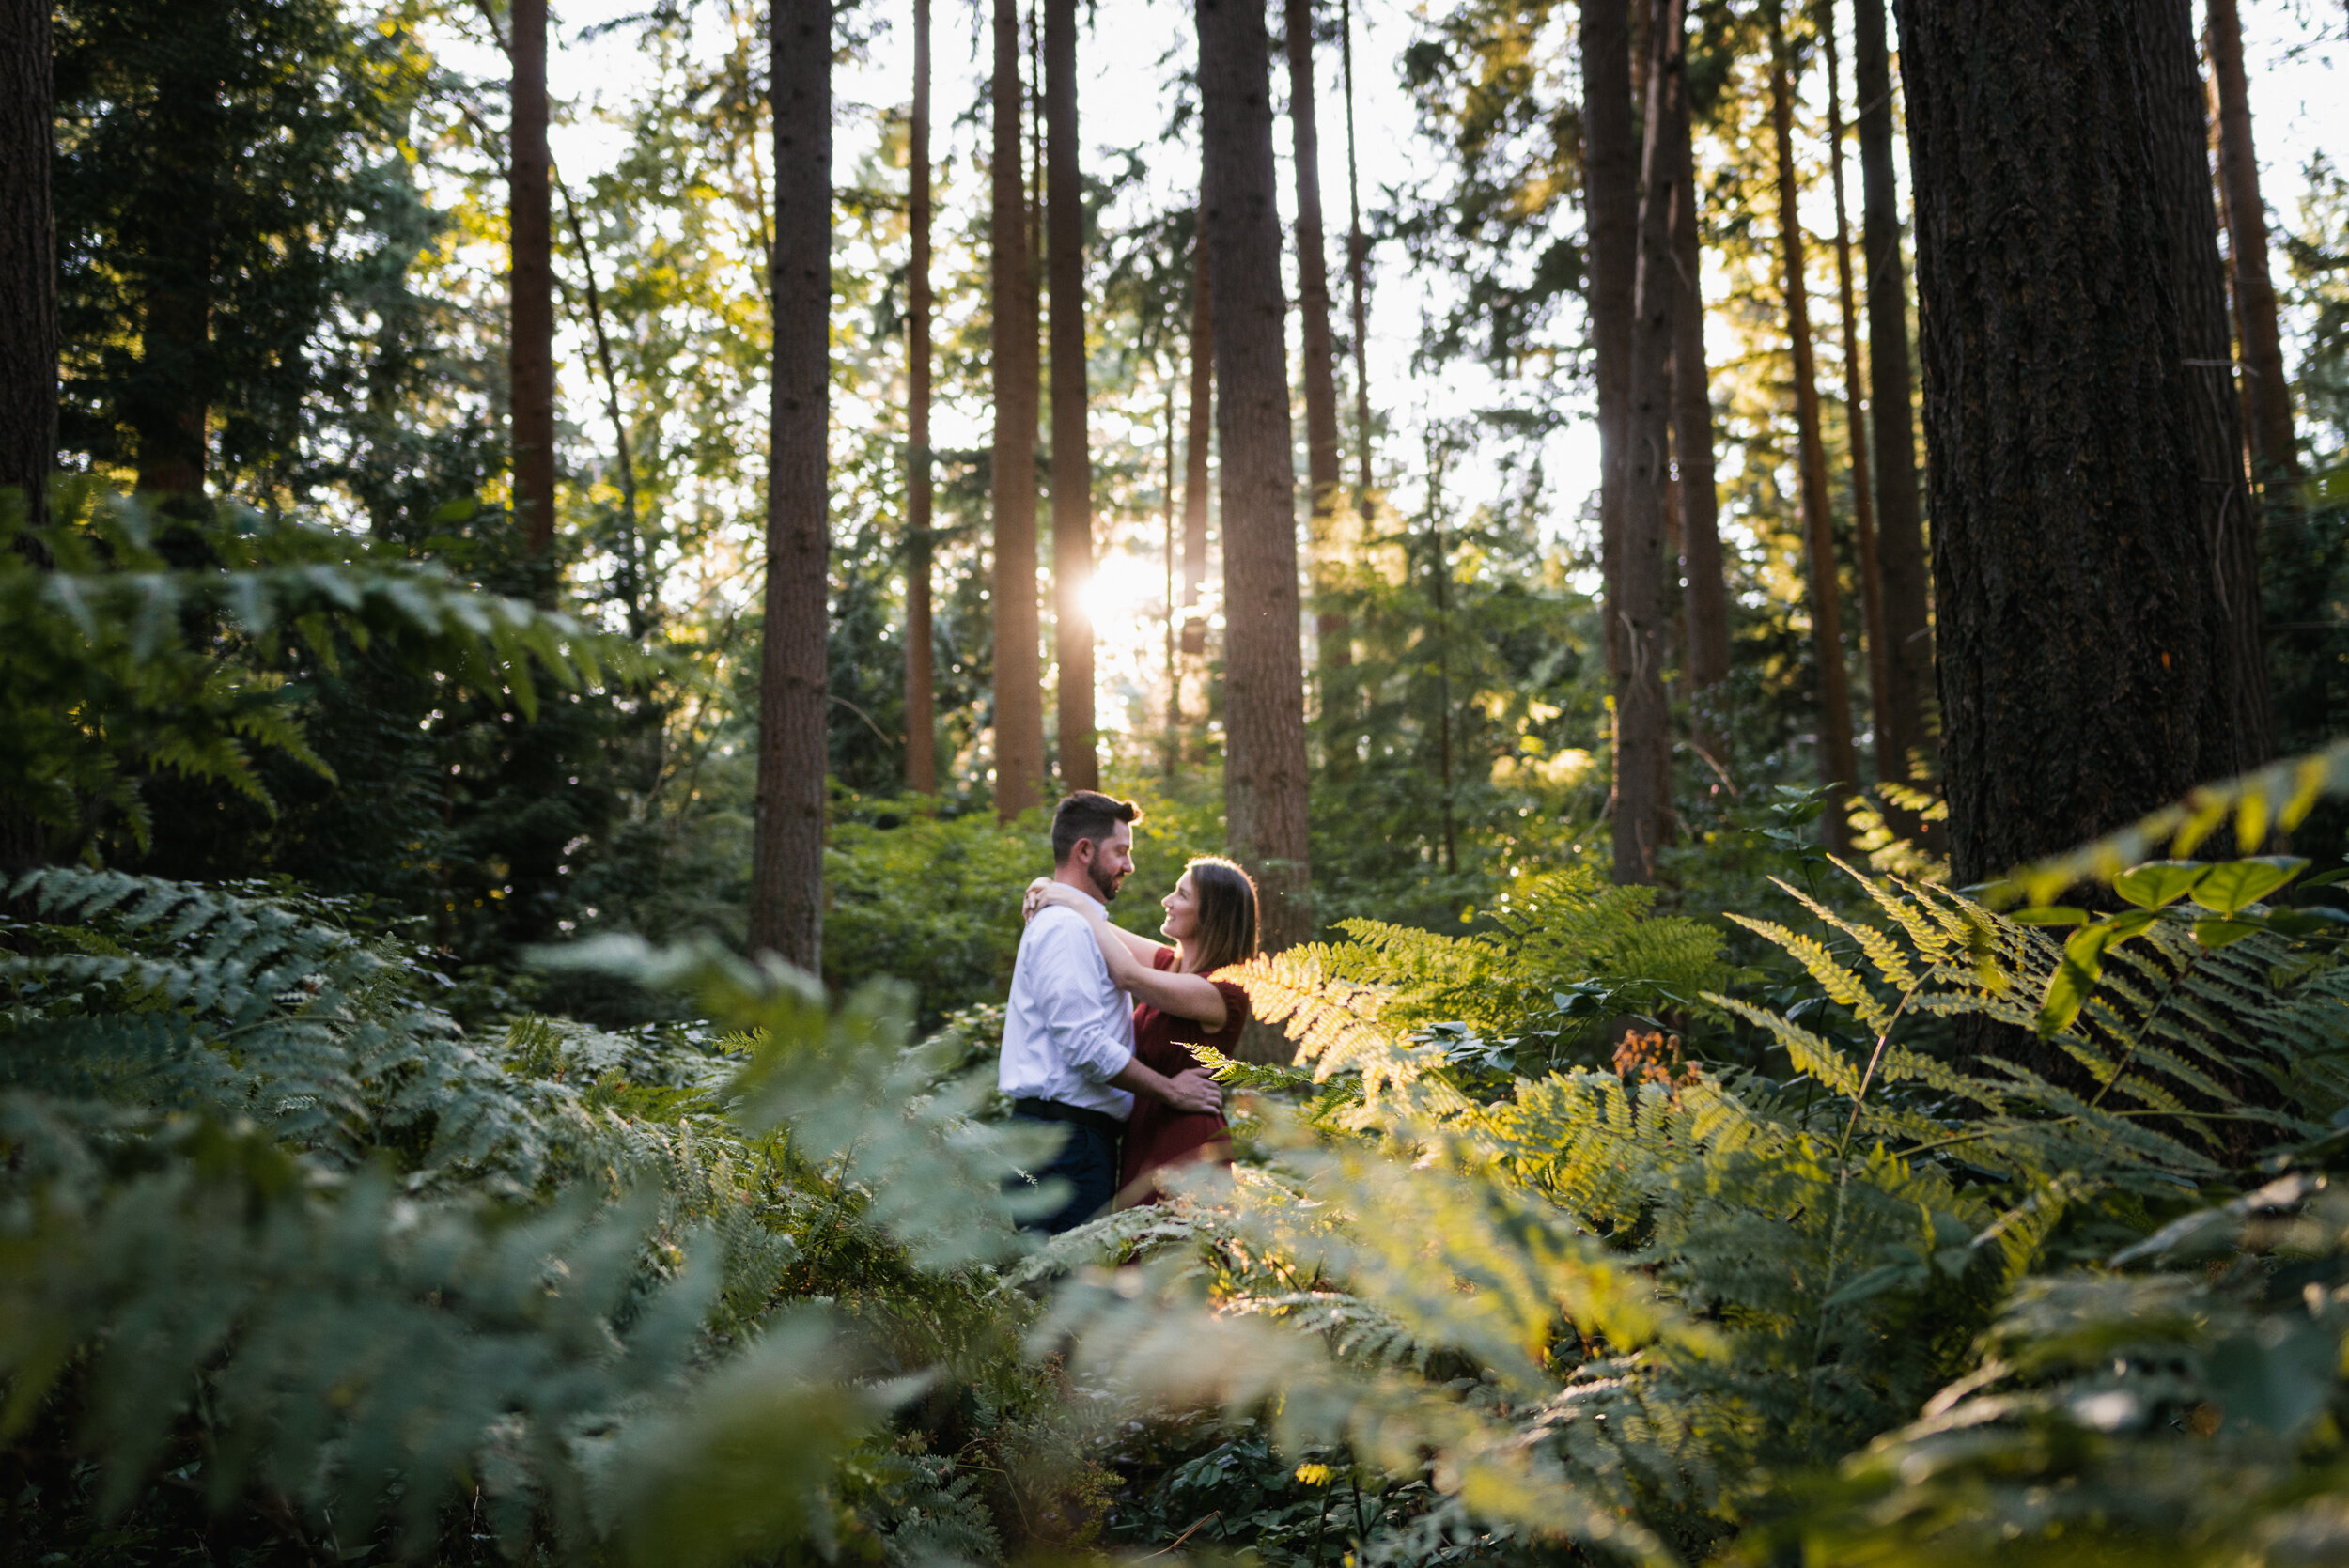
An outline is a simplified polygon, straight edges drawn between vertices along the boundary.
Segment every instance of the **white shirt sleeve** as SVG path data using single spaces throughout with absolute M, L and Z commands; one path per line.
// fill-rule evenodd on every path
M 1106 964 L 1087 923 L 1070 911 L 1061 911 L 1062 916 L 1037 931 L 1034 959 L 1037 961 L 1044 1025 L 1061 1061 L 1088 1083 L 1102 1084 L 1123 1071 L 1134 1056 L 1128 1042 L 1110 1027 L 1095 999 L 1110 985 Z

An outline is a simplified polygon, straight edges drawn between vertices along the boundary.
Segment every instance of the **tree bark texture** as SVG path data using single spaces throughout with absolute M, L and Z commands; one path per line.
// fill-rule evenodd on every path
M 1894 158 L 1894 128 L 1884 0 L 1853 0 L 1856 114 L 1862 189 L 1862 224 L 1868 344 L 1878 572 L 1884 603 L 1886 654 L 1881 689 L 1875 695 L 1879 778 L 1908 779 L 1912 756 L 1937 773 L 1937 751 L 1931 708 L 1935 676 L 1927 567 L 1917 473 L 1906 283 Z
M 1274 952 L 1310 938 L 1313 927 L 1309 888 L 1308 793 L 1292 442 L 1266 24 L 1262 0 L 1196 0 L 1207 234 L 1216 295 L 1214 329 L 1225 592 L 1225 800 L 1228 840 L 1260 883 L 1264 946 Z
M 2208 730 L 2232 730 L 2227 616 L 2203 533 L 2188 369 L 2179 363 L 2178 295 L 2156 157 L 2154 51 L 2192 49 L 2186 30 L 2144 27 L 2143 8 L 2119 0 L 1897 0 L 1913 174 L 1943 735 L 1953 876 L 1963 885 L 2115 829 L 2198 783 Z
M 1336 602 L 1337 568 L 1346 554 L 1340 529 L 1345 505 L 1341 469 L 1330 295 L 1320 182 L 1315 80 L 1313 0 L 1284 0 L 1284 25 L 1298 216 L 1296 227 L 1299 285 L 1299 300 L 1310 507 L 1309 560 L 1314 581 L 1317 662 L 1323 676 L 1322 703 L 1332 702 L 1332 674 L 1352 664 L 1347 616 Z
M 1076 70 L 1077 0 L 1044 0 L 1047 141 L 1046 199 L 1052 413 L 1051 486 L 1059 761 L 1063 784 L 1070 790 L 1099 788 L 1095 716 L 1095 638 L 1085 598 L 1095 566 L 1088 413 L 1088 375 L 1084 297 L 1083 219 Z
M 772 952 L 811 973 L 819 970 L 823 905 L 822 851 L 828 764 L 826 661 L 832 199 L 832 0 L 775 0 L 770 23 L 776 215 L 772 281 L 773 365 L 756 807 L 749 926 L 752 952 Z
M 554 307 L 552 259 L 551 158 L 548 142 L 547 0 L 513 0 L 510 11 L 511 87 L 509 134 L 510 345 L 510 429 L 515 515 L 533 555 L 544 553 L 553 541 L 555 523 Z
M 1876 739 L 1877 777 L 1905 780 L 1906 768 L 1885 737 L 1883 695 L 1889 676 L 1886 644 L 1887 632 L 1876 545 L 1868 434 L 1861 419 L 1867 396 L 1862 372 L 1843 170 L 1843 123 L 1841 103 L 1841 74 L 1830 4 L 1821 36 L 1828 69 L 1830 172 L 1836 225 L 1835 252 L 1842 339 L 1845 427 L 1850 458 L 1856 562 L 1860 587 L 1872 709 Z
M 2220 183 L 2224 191 L 2236 317 L 2241 339 L 2248 434 L 2255 473 L 2262 482 L 2296 480 L 2300 472 L 2295 438 L 2291 391 L 2280 349 L 2276 294 L 2269 265 L 2267 226 L 2248 105 L 2241 25 L 2236 0 L 2208 0 L 2206 34 L 2217 98 Z
M 993 682 L 997 814 L 1005 821 L 1038 804 L 1045 770 L 1036 573 L 1036 448 L 1039 394 L 1036 297 L 1030 251 L 1024 164 L 1020 21 L 1017 0 L 994 0 L 991 203 L 994 429 L 992 461 L 994 523 Z
M 1595 361 L 1601 461 L 1601 567 L 1607 600 L 1605 644 L 1610 675 L 1622 667 L 1621 629 L 1614 600 L 1623 515 L 1624 447 L 1622 429 L 1628 392 L 1628 357 L 1636 268 L 1639 161 L 1630 86 L 1627 0 L 1581 0 L 1579 8 L 1584 197 L 1588 256 L 1588 303 Z
M 1682 16 L 1681 88 L 1668 101 L 1666 131 L 1675 198 L 1671 222 L 1674 278 L 1672 370 L 1674 455 L 1681 521 L 1684 608 L 1688 643 L 1688 679 L 1698 693 L 1718 686 L 1728 675 L 1728 598 L 1719 536 L 1715 441 L 1704 340 L 1704 308 L 1701 284 L 1702 242 L 1696 202 L 1691 109 L 1685 85 L 1685 9 Z M 1709 731 L 1712 721 L 1701 718 L 1700 729 Z
M 1350 296 L 1358 470 L 1356 506 L 1367 539 L 1374 516 L 1374 484 L 1371 406 L 1367 388 L 1367 241 L 1361 225 L 1351 37 L 1351 0 L 1342 0 L 1342 63 L 1346 98 L 1346 146 L 1349 214 L 1347 262 Z
M 2226 617 L 2226 660 L 2221 679 L 2233 722 L 2205 734 L 2200 769 L 2206 780 L 2232 775 L 2263 765 L 2272 753 L 2272 726 L 2265 673 L 2264 621 L 2259 578 L 2259 511 L 2244 474 L 2245 409 L 2234 394 L 2225 266 L 2218 248 L 2218 219 L 2211 171 L 2206 87 L 2199 71 L 2192 0 L 2147 0 L 2138 9 L 2138 25 L 2148 70 L 2151 144 L 2156 167 L 2157 191 L 2173 263 L 2175 352 L 2187 386 L 2187 410 L 2196 473 L 2197 521 Z
M 1829 508 L 1807 285 L 1807 269 L 1793 146 L 1793 89 L 1790 54 L 1776 4 L 1769 11 L 1772 105 L 1780 211 L 1781 275 L 1790 344 L 1798 439 L 1800 510 L 1805 536 L 1818 692 L 1817 757 L 1821 784 L 1846 792 L 1858 783 L 1842 636 L 1840 589 L 1832 514 Z M 1848 827 L 1840 797 L 1830 801 L 1821 819 L 1826 843 L 1840 853 L 1848 848 Z
M 1656 0 L 1649 16 L 1642 172 L 1626 407 L 1621 432 L 1625 474 L 1621 545 L 1610 611 L 1622 636 L 1623 660 L 1616 672 L 1615 806 L 1612 877 L 1617 883 L 1651 883 L 1670 814 L 1670 734 L 1662 675 L 1667 651 L 1669 613 L 1664 586 L 1665 536 L 1671 481 L 1670 439 L 1673 408 L 1671 371 L 1678 287 L 1671 229 L 1677 202 L 1672 121 L 1686 115 L 1682 0 Z
M 932 293 L 931 287 L 933 199 L 930 151 L 931 0 L 913 0 L 914 81 L 910 155 L 910 276 L 909 286 L 908 352 L 909 378 L 906 677 L 905 682 L 906 787 L 915 793 L 935 794 L 936 783 L 932 604 L 933 462 L 930 442 L 932 382 Z
M 53 150 L 52 23 L 50 0 L 0 0 L 0 278 L 14 279 L 0 316 L 0 491 L 16 489 L 25 505 L 25 520 L 38 526 L 45 518 L 45 485 L 56 463 L 59 354 L 56 257 L 50 186 Z
M 1206 649 L 1206 619 L 1199 608 L 1206 575 L 1214 373 L 1212 275 L 1203 195 L 1194 251 L 1193 313 L 1190 329 L 1182 521 L 1182 603 L 1187 613 L 1181 634 L 1181 648 L 1186 657 L 1201 657 Z

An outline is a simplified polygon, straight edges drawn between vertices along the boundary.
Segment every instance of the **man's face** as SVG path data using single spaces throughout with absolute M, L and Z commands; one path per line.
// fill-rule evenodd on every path
M 1100 900 L 1105 904 L 1113 900 L 1122 882 L 1133 871 L 1132 831 L 1129 824 L 1118 823 L 1112 834 L 1098 841 L 1080 841 L 1072 852 Z

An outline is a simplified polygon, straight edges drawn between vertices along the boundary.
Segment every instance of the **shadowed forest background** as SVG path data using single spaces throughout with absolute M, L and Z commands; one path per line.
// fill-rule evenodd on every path
M 0 1536 L 8 1562 L 1245 1559 L 1258 1563 L 2348 1561 L 2349 1217 L 2328 1177 L 2349 1160 L 2349 194 L 2322 112 L 2349 15 L 2317 3 L 1648 0 L 1131 4 L 675 0 L 574 15 L 537 0 L 0 0 Z M 1003 997 L 1053 799 L 1082 786 L 1139 799 L 1135 874 L 1112 915 L 1143 931 L 1190 855 L 1233 854 L 1264 889 L 1268 955 L 1237 970 L 1261 1022 L 1224 1078 L 1240 1164 L 1043 1246 L 1014 1231 L 1039 1151 L 992 1092 Z

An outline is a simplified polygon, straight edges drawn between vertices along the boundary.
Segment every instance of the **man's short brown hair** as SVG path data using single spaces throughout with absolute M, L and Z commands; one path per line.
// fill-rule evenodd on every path
M 1097 791 L 1080 790 L 1064 797 L 1056 808 L 1050 834 L 1055 864 L 1066 864 L 1078 842 L 1098 842 L 1112 835 L 1119 823 L 1132 824 L 1143 819 L 1143 814 L 1134 801 L 1116 799 Z

